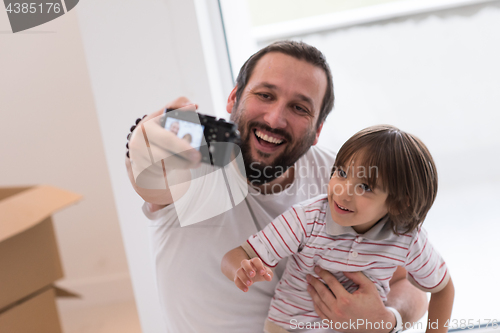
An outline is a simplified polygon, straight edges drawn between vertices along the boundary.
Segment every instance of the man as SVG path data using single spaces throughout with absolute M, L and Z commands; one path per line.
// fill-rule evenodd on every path
M 170 125 L 169 130 L 176 135 L 178 134 L 180 127 L 180 126 L 179 122 L 174 122 Z
M 126 162 L 132 184 L 145 201 L 144 212 L 151 221 L 152 238 L 156 259 L 158 286 L 169 332 L 262 332 L 271 297 L 283 269 L 278 268 L 273 282 L 256 284 L 249 293 L 243 293 L 224 277 L 219 268 L 222 255 L 239 244 L 293 204 L 319 194 L 303 191 L 304 185 L 314 185 L 316 189 L 324 189 L 330 176 L 324 172 L 304 176 L 301 171 L 325 170 L 333 165 L 334 153 L 313 146 L 317 143 L 325 119 L 333 106 L 333 87 L 330 70 L 322 54 L 315 48 L 303 43 L 285 41 L 272 44 L 253 55 L 242 67 L 235 87 L 228 97 L 227 110 L 238 125 L 242 140 L 241 147 L 249 186 L 246 198 L 227 211 L 192 225 L 181 227 L 173 202 L 175 197 L 168 185 L 174 178 L 189 181 L 191 174 L 185 170 L 199 166 L 200 154 L 192 150 L 189 145 L 158 126 L 148 125 L 148 120 L 158 116 L 161 110 L 145 118 L 143 131 L 135 131 L 130 141 L 131 162 Z M 315 311 L 323 318 L 335 323 L 348 323 L 363 319 L 367 321 L 391 324 L 378 330 L 363 325 L 333 326 L 344 332 L 390 332 L 396 323 L 397 316 L 384 306 L 372 282 L 360 273 L 346 275 L 361 287 L 353 294 L 348 294 L 332 275 L 318 268 L 317 273 L 329 287 L 311 277 L 309 291 L 315 303 Z M 406 281 L 403 270 L 397 272 L 393 278 L 387 305 L 396 308 L 407 322 L 417 321 L 426 310 L 426 297 Z M 138 152 L 145 139 L 142 135 L 146 130 L 151 155 L 167 157 L 167 162 L 145 170 L 142 174 L 149 174 L 150 179 L 157 177 L 166 189 L 142 186 L 133 171 L 141 161 L 148 161 L 147 153 Z M 197 191 L 187 198 L 192 209 L 221 195 L 218 191 L 202 197 Z M 180 98 L 167 106 L 171 108 L 195 108 L 186 98 Z M 163 172 L 169 175 L 168 180 L 163 178 Z

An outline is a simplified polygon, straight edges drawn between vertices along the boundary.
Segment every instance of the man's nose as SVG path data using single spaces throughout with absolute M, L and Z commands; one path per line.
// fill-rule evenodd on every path
M 286 115 L 286 105 L 283 103 L 277 102 L 266 110 L 266 112 L 264 116 L 264 120 L 267 124 L 269 126 L 273 128 L 285 128 L 287 124 Z

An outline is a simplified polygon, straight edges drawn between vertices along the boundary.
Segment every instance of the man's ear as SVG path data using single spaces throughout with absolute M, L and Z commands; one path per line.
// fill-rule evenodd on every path
M 316 135 L 315 140 L 313 144 L 314 145 L 316 145 L 318 142 L 319 138 L 324 122 L 322 122 L 318 128 L 316 132 Z
M 226 109 L 229 114 L 231 114 L 234 106 L 236 102 L 236 96 L 237 86 L 235 86 L 231 92 L 228 98 L 227 102 Z

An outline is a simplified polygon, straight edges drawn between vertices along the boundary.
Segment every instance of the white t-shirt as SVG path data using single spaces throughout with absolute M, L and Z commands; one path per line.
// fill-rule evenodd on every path
M 184 227 L 182 227 L 174 204 L 152 213 L 148 210 L 148 205 L 143 206 L 144 213 L 151 221 L 149 226 L 156 268 L 157 283 L 166 323 L 169 333 L 181 333 L 262 332 L 264 323 L 276 285 L 282 274 L 286 262 L 282 261 L 278 266 L 273 281 L 255 283 L 246 294 L 240 290 L 224 276 L 220 269 L 221 260 L 225 253 L 241 244 L 251 235 L 262 229 L 270 222 L 293 205 L 326 192 L 335 154 L 327 149 L 314 146 L 295 163 L 295 179 L 291 187 L 281 193 L 265 195 L 258 193 L 254 188 L 247 188 L 248 194 L 244 200 L 232 199 L 233 208 L 205 220 L 193 224 L 185 223 L 187 219 L 181 217 Z M 215 186 L 210 182 L 222 181 L 220 175 L 209 179 L 197 178 L 197 185 L 192 183 L 184 202 L 178 206 L 184 207 L 179 215 L 187 216 L 185 207 L 193 207 L 194 211 L 200 212 L 199 207 L 206 207 L 209 216 L 215 215 L 209 207 L 226 207 L 228 194 L 224 193 L 225 187 Z M 230 193 L 233 197 L 238 198 L 238 190 L 231 185 Z M 193 187 L 202 185 L 203 189 Z

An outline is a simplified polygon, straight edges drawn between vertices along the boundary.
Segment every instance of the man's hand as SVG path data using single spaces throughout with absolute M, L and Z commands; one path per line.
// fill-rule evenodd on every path
M 130 181 L 138 194 L 147 202 L 157 205 L 165 206 L 173 202 L 166 175 L 173 171 L 177 174 L 169 179 L 176 179 L 180 183 L 189 181 L 190 177 L 188 169 L 196 167 L 200 164 L 201 154 L 190 146 L 186 141 L 179 138 L 173 133 L 163 128 L 160 124 L 160 118 L 166 108 L 195 111 L 197 106 L 184 97 L 180 97 L 159 110 L 145 117 L 137 126 L 133 132 L 128 143 L 130 159 L 126 159 L 126 165 Z
M 358 290 L 351 294 L 341 285 L 333 275 L 317 266 L 314 271 L 327 283 L 330 290 L 320 281 L 309 274 L 307 278 L 309 285 L 308 290 L 314 302 L 315 310 L 320 317 L 339 324 L 335 326 L 336 330 L 347 333 L 350 332 L 390 332 L 396 321 L 393 313 L 386 309 L 373 282 L 368 279 L 363 273 L 359 272 L 350 273 L 346 272 L 343 274 L 359 286 Z M 372 322 L 372 327 L 364 325 L 368 322 Z M 374 329 L 374 326 L 378 326 L 379 330 Z
M 245 259 L 241 261 L 241 266 L 236 272 L 234 280 L 235 283 L 238 288 L 247 293 L 249 287 L 255 282 L 264 281 L 271 281 L 273 277 L 273 272 L 270 268 L 263 264 L 260 258 L 255 257 L 251 259 Z

